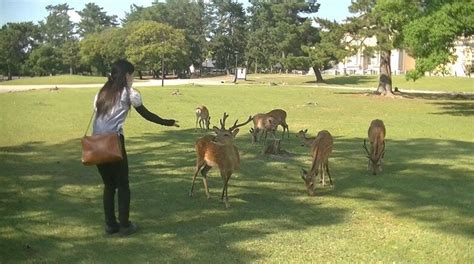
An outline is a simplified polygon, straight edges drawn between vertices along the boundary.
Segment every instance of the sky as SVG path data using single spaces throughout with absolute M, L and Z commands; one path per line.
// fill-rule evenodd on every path
M 99 1 L 85 0 L 68 0 L 70 1 L 60 0 L 0 0 L 0 26 L 10 22 L 21 22 L 32 21 L 36 24 L 40 21 L 44 20 L 48 14 L 45 8 L 48 5 L 53 4 L 51 5 L 61 4 L 67 2 L 72 9 L 79 11 L 83 9 L 86 3 L 94 2 L 105 10 L 108 15 L 117 15 L 119 19 L 124 17 L 126 12 L 130 12 L 130 5 L 135 4 L 141 6 L 150 6 L 153 0 L 103 0 Z M 348 16 L 349 16 L 348 7 L 352 0 L 320 0 L 318 1 L 321 5 L 320 10 L 316 15 L 320 17 L 340 22 Z M 78 22 L 80 18 L 74 11 L 70 11 L 71 21 Z M 248 5 L 247 0 L 240 0 L 238 1 L 244 3 L 244 7 Z

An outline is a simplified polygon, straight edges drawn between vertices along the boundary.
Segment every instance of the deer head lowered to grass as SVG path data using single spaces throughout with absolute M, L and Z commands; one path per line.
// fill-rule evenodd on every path
M 233 126 L 227 129 L 225 127 L 225 122 L 228 116 L 225 112 L 222 120 L 220 120 L 221 128 L 214 126 L 213 129 L 216 134 L 215 136 L 208 135 L 198 139 L 195 144 L 196 152 L 196 167 L 192 182 L 190 196 L 193 196 L 195 180 L 200 171 L 203 178 L 203 183 L 208 200 L 210 196 L 208 188 L 207 175 L 208 171 L 213 167 L 218 167 L 223 181 L 223 187 L 221 197 L 227 209 L 229 207 L 227 191 L 228 187 L 228 182 L 233 172 L 239 169 L 240 165 L 240 157 L 237 147 L 232 143 L 239 130 L 238 128 L 250 122 L 253 118 L 249 117 L 244 123 L 238 124 L 238 120 L 236 120 Z
M 209 111 L 207 107 L 203 105 L 200 106 L 199 106 L 195 109 L 196 119 L 196 131 L 199 122 L 199 126 L 203 131 L 205 128 L 206 132 L 209 128 L 210 122 L 210 118 Z
M 324 187 L 325 183 L 325 177 L 326 173 L 329 176 L 330 184 L 333 185 L 331 177 L 329 172 L 328 159 L 332 151 L 333 143 L 333 137 L 327 130 L 323 130 L 318 133 L 312 145 L 312 164 L 311 169 L 308 173 L 306 170 L 302 169 L 302 177 L 304 181 L 309 195 L 312 196 L 315 194 L 315 181 L 319 173 L 320 177 Z
M 267 114 L 260 113 L 253 115 L 252 119 L 254 126 L 254 127 L 249 130 L 252 136 L 252 143 L 256 143 L 258 134 L 260 133 L 260 141 L 263 135 L 265 141 L 267 137 L 267 133 L 270 132 L 274 138 L 275 136 L 275 131 L 277 126 L 276 121 L 274 118 Z
M 282 138 L 284 137 L 285 131 L 286 129 L 287 133 L 289 139 L 289 130 L 288 125 L 286 122 L 287 112 L 282 109 L 274 109 L 267 113 L 267 115 L 272 117 L 274 119 L 275 125 L 275 131 L 280 124 L 283 128 Z
M 382 120 L 376 119 L 372 121 L 368 130 L 368 136 L 371 147 L 370 152 L 367 148 L 366 144 L 366 140 L 364 138 L 364 144 L 363 146 L 367 153 L 367 158 L 369 159 L 368 164 L 368 170 L 371 170 L 374 176 L 382 171 L 383 159 L 385 151 L 385 141 L 384 141 L 386 133 L 386 129 Z

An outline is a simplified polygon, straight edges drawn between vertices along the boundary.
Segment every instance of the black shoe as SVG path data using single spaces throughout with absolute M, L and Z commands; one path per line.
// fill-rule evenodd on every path
M 122 227 L 120 230 L 120 235 L 123 236 L 128 236 L 137 232 L 138 230 L 138 226 L 135 224 L 131 222 L 130 223 L 128 227 Z
M 105 229 L 106 234 L 107 234 L 111 235 L 119 232 L 120 230 L 118 226 L 114 227 L 107 225 L 106 224 Z

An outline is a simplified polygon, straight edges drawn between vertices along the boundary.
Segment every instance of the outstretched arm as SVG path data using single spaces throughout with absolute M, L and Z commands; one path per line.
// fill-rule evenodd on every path
M 135 107 L 135 108 L 140 115 L 147 120 L 151 122 L 166 126 L 171 126 L 175 125 L 176 121 L 172 119 L 164 119 L 155 114 L 151 112 L 142 104 L 139 106 Z

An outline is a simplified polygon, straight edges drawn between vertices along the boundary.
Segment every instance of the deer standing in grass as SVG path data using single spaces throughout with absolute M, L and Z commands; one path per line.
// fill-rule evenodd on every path
M 308 193 L 311 197 L 315 195 L 315 182 L 316 178 L 319 174 L 322 181 L 324 187 L 325 183 L 325 175 L 329 176 L 330 184 L 333 185 L 331 177 L 329 172 L 328 159 L 332 151 L 333 143 L 333 138 L 330 133 L 326 130 L 322 130 L 317 135 L 312 146 L 312 164 L 311 169 L 308 173 L 306 170 L 302 169 L 302 179 L 304 180 Z
M 199 126 L 201 129 L 201 131 L 205 129 L 207 131 L 209 128 L 210 122 L 210 118 L 209 111 L 207 107 L 203 105 L 200 106 L 199 106 L 195 109 L 196 119 L 196 131 L 199 122 Z
M 267 115 L 272 117 L 274 119 L 275 123 L 275 130 L 277 129 L 278 125 L 281 125 L 283 129 L 282 138 L 284 137 L 285 131 L 286 129 L 289 139 L 289 130 L 288 125 L 286 122 L 287 112 L 282 109 L 274 109 L 267 113 Z
M 253 116 L 252 119 L 254 125 L 255 126 L 248 131 L 252 134 L 252 143 L 256 143 L 258 134 L 260 133 L 260 141 L 262 138 L 263 135 L 264 137 L 265 141 L 267 137 L 267 133 L 270 132 L 275 138 L 275 132 L 277 124 L 275 119 L 267 114 L 260 113 Z
M 374 176 L 382 171 L 383 159 L 385 151 L 385 141 L 384 141 L 386 133 L 386 129 L 382 120 L 376 119 L 372 121 L 368 130 L 368 136 L 371 147 L 370 152 L 367 148 L 366 144 L 366 140 L 364 138 L 364 144 L 363 146 L 367 153 L 367 158 L 369 159 L 368 164 L 368 170 L 371 170 Z
M 225 122 L 228 116 L 225 112 L 223 118 L 220 121 L 221 128 L 214 126 L 213 129 L 216 134 L 215 136 L 208 135 L 198 139 L 195 144 L 196 152 L 196 167 L 192 182 L 190 196 L 192 196 L 194 192 L 194 186 L 196 178 L 199 172 L 201 172 L 206 195 L 209 200 L 210 196 L 208 188 L 207 175 L 208 171 L 213 167 L 218 167 L 223 181 L 223 187 L 221 196 L 221 200 L 225 203 L 226 208 L 229 207 L 227 191 L 228 187 L 228 182 L 233 172 L 239 169 L 240 165 L 240 157 L 237 147 L 232 143 L 239 130 L 238 128 L 250 122 L 253 118 L 249 117 L 247 121 L 237 125 L 238 120 L 236 120 L 233 126 L 228 129 L 225 128 Z

